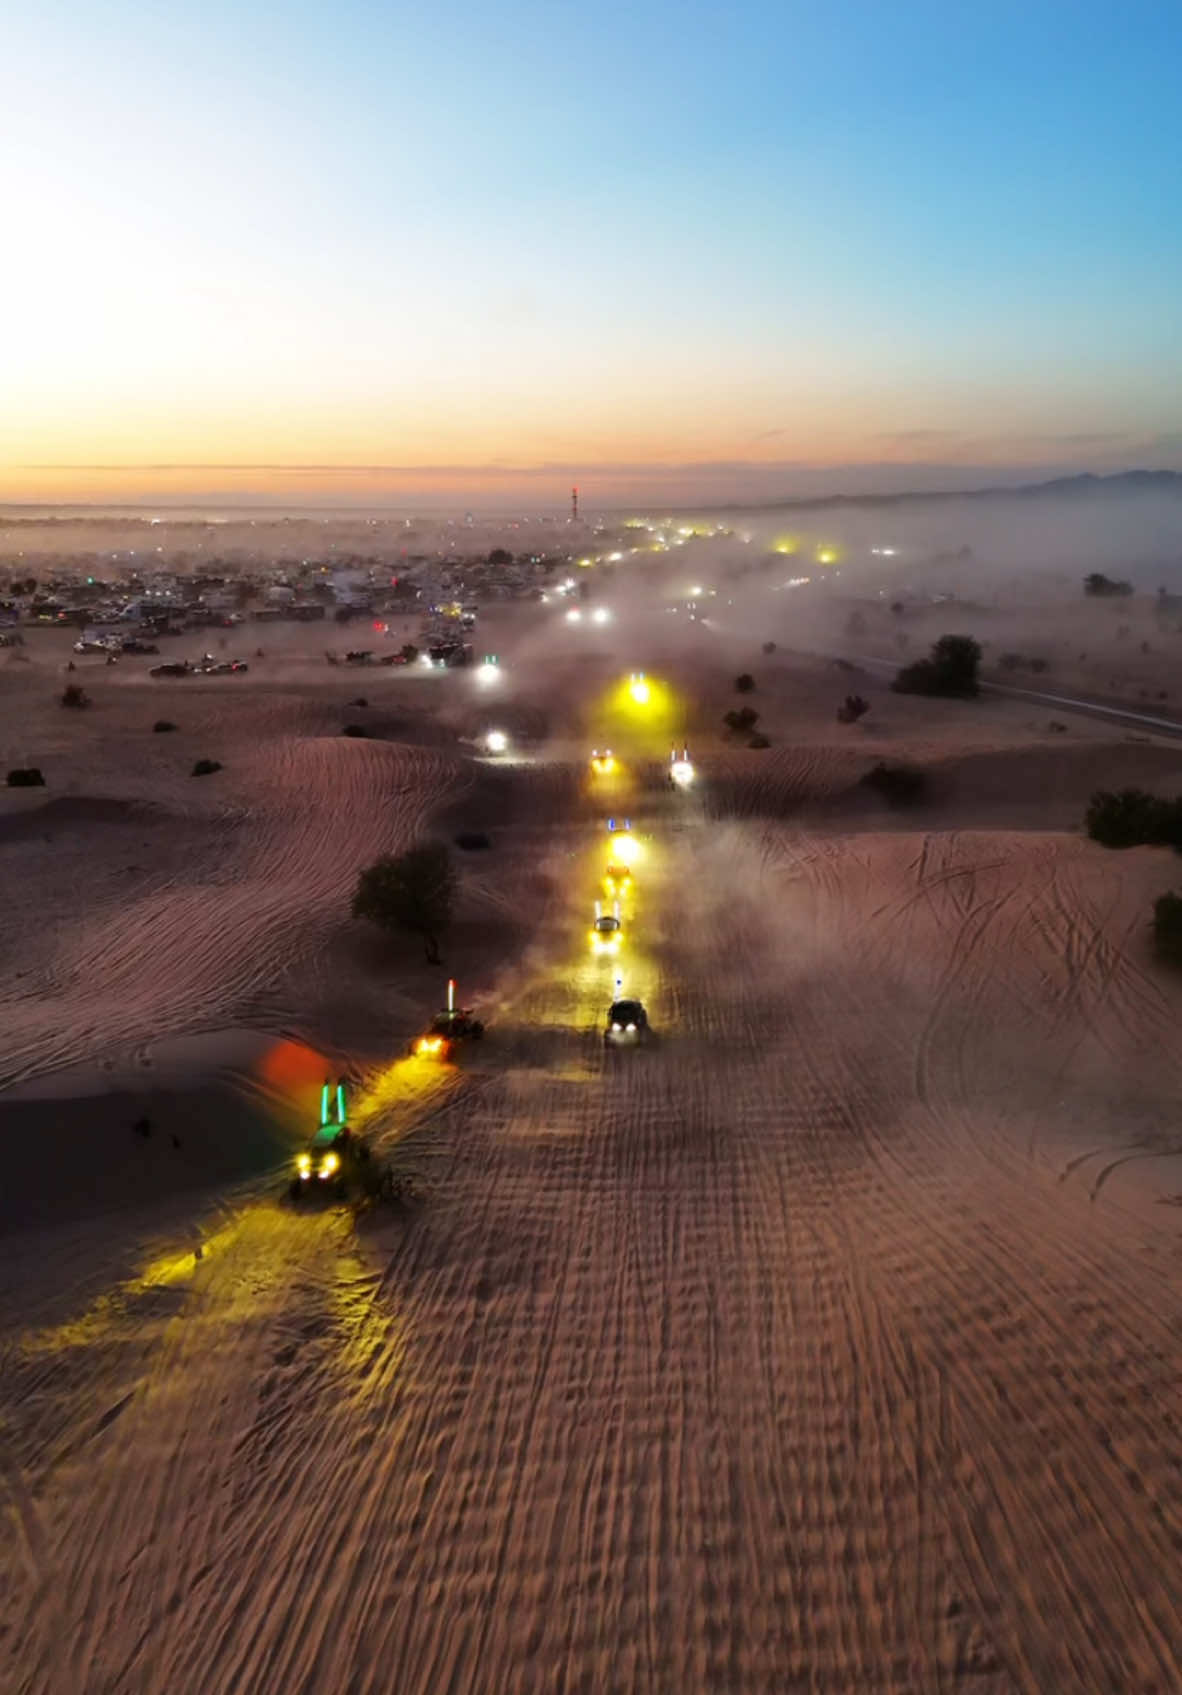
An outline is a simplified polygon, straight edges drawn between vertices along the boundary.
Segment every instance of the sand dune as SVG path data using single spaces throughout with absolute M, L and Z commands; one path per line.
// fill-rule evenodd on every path
M 44 967 L 43 981 L 52 999 L 31 1001 L 23 983 L 7 1013 L 5 1081 L 177 1030 L 230 1023 L 274 977 L 314 951 L 328 929 L 335 928 L 359 869 L 383 851 L 396 851 L 414 839 L 433 797 L 445 791 L 454 767 L 423 751 L 337 738 L 331 740 L 275 741 L 238 763 L 233 792 L 250 798 L 236 819 L 229 804 L 206 864 L 187 867 L 183 880 L 125 893 L 115 909 L 75 926 Z
M 0 1682 L 27 1695 L 97 1692 L 612 1690 L 1161 1695 L 1182 1685 L 1182 1615 L 1172 1574 L 1181 1531 L 1176 1211 L 1159 1203 L 1181 1191 L 1179 988 L 1149 960 L 1144 918 L 1178 864 L 1160 849 L 1108 855 L 1072 831 L 1079 793 L 1110 774 L 1167 785 L 1178 754 L 1087 732 L 1063 754 L 991 704 L 977 744 L 892 734 L 891 752 L 946 770 L 947 790 L 924 815 L 842 813 L 868 751 L 819 728 L 826 700 L 797 743 L 763 755 L 708 748 L 699 796 L 639 790 L 636 825 L 648 838 L 628 916 L 627 984 L 647 999 L 659 1038 L 647 1052 L 607 1056 L 597 1033 L 613 972 L 585 952 L 602 808 L 567 770 L 468 771 L 444 753 L 286 733 L 241 751 L 188 877 L 173 869 L 116 915 L 105 905 L 60 938 L 33 993 L 9 987 L 18 1070 L 37 1071 L 76 1051 L 283 1000 L 296 965 L 312 987 L 285 1016 L 303 1025 L 328 991 L 397 1019 L 406 980 L 378 992 L 342 948 L 340 909 L 358 864 L 435 817 L 492 830 L 490 857 L 465 861 L 465 923 L 490 1033 L 458 1070 L 391 1084 L 370 1117 L 378 1143 L 421 1177 L 417 1203 L 363 1219 L 286 1210 L 272 1177 L 161 1233 L 133 1270 L 101 1237 L 63 1236 L 61 1279 L 78 1291 L 65 1314 L 42 1290 L 54 1238 L 0 1262 L 12 1290 L 28 1281 L 36 1316 L 0 1358 L 1 1482 L 18 1535 L 0 1548 Z M 479 936 L 500 923 L 507 947 L 481 956 Z

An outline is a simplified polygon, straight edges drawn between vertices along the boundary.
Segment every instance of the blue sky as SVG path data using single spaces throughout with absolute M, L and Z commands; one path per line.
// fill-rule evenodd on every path
M 0 280 L 8 344 L 0 371 L 0 496 L 129 495 L 164 476 L 202 487 L 212 466 L 261 488 L 273 467 L 317 467 L 313 479 L 375 466 L 372 492 L 531 486 L 530 467 L 571 467 L 606 492 L 618 466 L 653 485 L 698 463 L 801 469 L 870 466 L 904 486 L 912 463 L 1008 468 L 1182 463 L 1182 192 L 1176 5 L 886 3 L 551 6 L 206 5 L 149 9 L 120 0 L 63 0 L 6 28 L 8 146 L 0 165 L 18 259 Z

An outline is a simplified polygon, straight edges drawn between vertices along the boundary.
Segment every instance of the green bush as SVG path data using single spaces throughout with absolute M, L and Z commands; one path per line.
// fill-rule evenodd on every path
M 1124 848 L 1142 845 L 1167 845 L 1182 849 L 1182 798 L 1164 799 L 1135 788 L 1128 788 L 1117 792 L 1097 791 L 1091 798 L 1085 816 L 1085 827 L 1090 838 L 1109 848 Z
M 905 765 L 879 762 L 860 778 L 860 784 L 873 790 L 884 798 L 889 804 L 899 806 L 911 805 L 922 799 L 926 792 L 927 782 L 925 773 L 918 768 Z
M 1171 891 L 1160 896 L 1154 903 L 1153 933 L 1155 949 L 1159 957 L 1174 966 L 1182 966 L 1182 896 Z
M 946 697 L 974 697 L 978 692 L 977 674 L 981 656 L 981 647 L 972 637 L 946 634 L 935 642 L 928 658 L 920 660 L 900 669 L 890 687 L 897 692 Z

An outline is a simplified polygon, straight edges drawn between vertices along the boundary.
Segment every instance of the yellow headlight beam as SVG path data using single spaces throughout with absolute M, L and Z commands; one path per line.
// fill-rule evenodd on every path
M 629 867 L 635 865 L 642 856 L 642 845 L 627 831 L 615 833 L 612 840 L 612 859 L 622 866 Z

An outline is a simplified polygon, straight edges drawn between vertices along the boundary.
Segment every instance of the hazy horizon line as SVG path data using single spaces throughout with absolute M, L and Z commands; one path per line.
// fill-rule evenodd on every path
M 1182 478 L 1182 468 L 1133 466 L 1103 471 L 1075 468 L 1044 467 L 1035 472 L 1028 468 L 939 466 L 914 467 L 916 471 L 954 472 L 959 469 L 997 479 L 1023 477 L 1022 481 L 996 480 L 989 482 L 932 488 L 909 488 L 768 494 L 744 500 L 741 489 L 723 497 L 696 503 L 683 499 L 673 501 L 617 498 L 593 502 L 596 512 L 625 513 L 642 506 L 669 512 L 688 512 L 696 509 L 731 510 L 842 504 L 974 498 L 992 494 L 1019 494 L 1062 481 L 1089 481 L 1098 483 L 1129 478 Z M 38 512 L 84 513 L 213 507 L 223 511 L 301 513 L 356 511 L 408 513 L 415 511 L 414 495 L 396 501 L 388 498 L 356 499 L 344 507 L 326 497 L 286 503 L 278 492 L 214 491 L 174 492 L 108 500 L 0 499 L 0 514 Z M 154 470 L 267 471 L 267 466 L 234 467 L 211 465 L 169 466 L 138 467 L 142 471 Z M 372 475 L 395 468 L 366 467 L 306 467 L 282 467 L 307 474 L 328 471 Z M 476 509 L 457 495 L 454 502 L 444 501 L 436 510 L 451 512 Z M 544 513 L 561 512 L 567 507 L 565 498 L 558 496 L 539 505 Z M 865 473 L 877 468 L 868 466 L 840 468 Z M 527 499 L 520 511 L 531 510 Z M 539 466 L 534 474 L 542 475 L 545 468 Z M 718 464 L 712 467 L 716 472 L 726 467 Z M 555 474 L 561 467 L 550 467 L 550 474 Z M 470 473 L 479 474 L 478 468 L 468 467 Z M 119 467 L 126 472 L 137 468 Z

